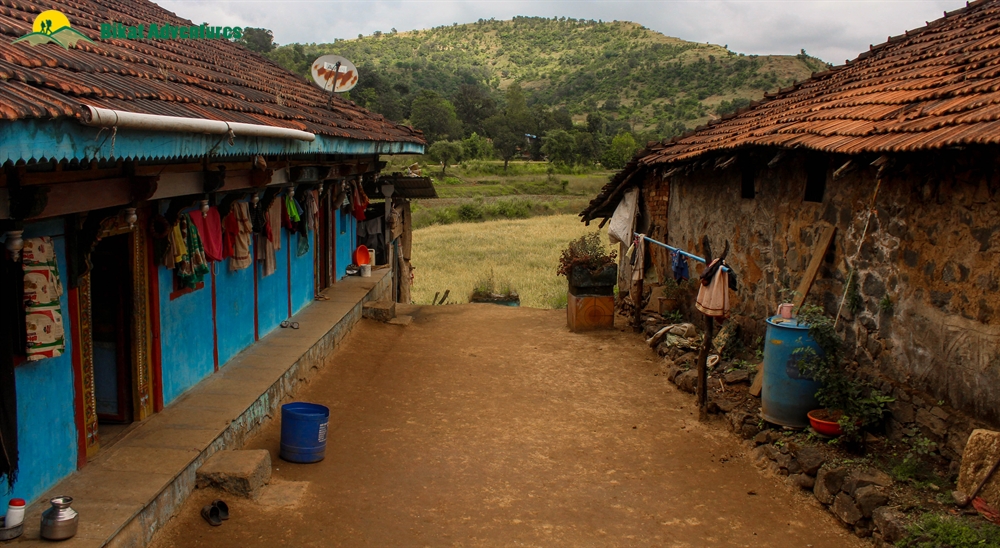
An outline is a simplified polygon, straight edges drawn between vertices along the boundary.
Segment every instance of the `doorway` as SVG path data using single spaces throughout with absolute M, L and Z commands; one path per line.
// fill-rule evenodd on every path
M 127 427 L 133 421 L 132 358 L 132 275 L 130 267 L 130 234 L 105 237 L 97 245 L 92 254 L 91 288 L 94 382 L 99 437 L 104 448 L 108 447 Z

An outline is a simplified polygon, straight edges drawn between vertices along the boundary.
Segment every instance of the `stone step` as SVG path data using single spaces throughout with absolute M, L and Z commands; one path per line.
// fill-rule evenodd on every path
M 362 309 L 363 317 L 378 321 L 387 322 L 396 317 L 395 307 L 396 303 L 390 300 L 380 300 L 378 301 L 371 301 L 364 304 Z
M 234 450 L 217 452 L 204 463 L 198 470 L 196 474 L 197 488 L 203 488 L 212 486 L 218 487 L 234 495 L 252 499 L 256 499 L 265 485 L 269 482 L 271 475 L 271 460 L 268 450 Z

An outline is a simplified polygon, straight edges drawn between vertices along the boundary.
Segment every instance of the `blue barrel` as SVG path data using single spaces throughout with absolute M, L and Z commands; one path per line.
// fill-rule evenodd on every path
M 298 463 L 312 463 L 324 460 L 330 412 L 326 406 L 303 402 L 294 402 L 282 405 L 281 412 L 281 424 L 280 457 L 287 461 Z
M 783 319 L 779 315 L 767 319 L 767 324 L 763 357 L 762 416 L 764 420 L 774 424 L 796 428 L 803 428 L 809 425 L 808 412 L 820 407 L 814 394 L 821 385 L 813 380 L 803 377 L 799 372 L 798 363 L 803 357 L 801 353 L 794 353 L 798 348 L 813 348 L 818 354 L 820 350 L 818 345 L 808 333 L 809 326 L 794 319 Z

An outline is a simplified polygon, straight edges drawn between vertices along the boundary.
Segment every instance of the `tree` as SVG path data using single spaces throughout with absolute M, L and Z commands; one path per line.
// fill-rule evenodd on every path
M 463 151 L 462 144 L 458 141 L 439 140 L 433 143 L 428 150 L 428 154 L 432 160 L 442 164 L 442 177 L 445 177 L 446 168 L 449 164 L 461 158 Z
M 243 30 L 242 37 L 236 42 L 243 45 L 248 49 L 260 53 L 269 53 L 275 49 L 277 45 L 273 40 L 273 34 L 270 29 L 246 27 Z
M 461 138 L 462 134 L 461 123 L 458 119 L 453 104 L 435 92 L 428 90 L 422 90 L 418 96 L 414 99 L 411 105 L 410 122 L 417 128 L 422 130 L 429 144 L 440 140 Z
M 610 146 L 601 159 L 602 165 L 609 169 L 619 170 L 624 167 L 637 151 L 639 147 L 631 133 L 625 132 L 620 132 L 614 138 Z
M 568 165 L 574 163 L 576 143 L 573 136 L 565 130 L 561 129 L 554 129 L 547 132 L 542 139 L 542 144 L 541 149 L 551 162 Z
M 526 134 L 534 130 L 534 123 L 519 84 L 515 82 L 510 85 L 505 94 L 505 107 L 503 111 L 485 121 L 485 126 L 488 135 L 492 138 L 495 150 L 504 161 L 504 170 L 506 171 L 510 160 L 526 142 Z
M 600 158 L 601 148 L 599 139 L 589 132 L 580 131 L 574 135 L 575 145 L 575 153 L 580 163 L 585 164 L 592 164 Z
M 462 122 L 466 130 L 472 133 L 484 131 L 483 121 L 497 113 L 496 102 L 486 87 L 478 84 L 461 84 L 455 94 L 453 100 L 457 115 Z
M 506 172 L 510 159 L 514 156 L 525 141 L 524 134 L 513 129 L 513 125 L 508 117 L 504 114 L 498 114 L 486 120 L 485 125 L 489 135 L 492 139 L 494 148 L 497 153 L 504 162 L 504 171 Z
M 607 128 L 607 118 L 599 112 L 592 112 L 587 115 L 586 121 L 587 125 L 587 131 L 595 136 L 602 136 L 606 134 Z
M 471 135 L 462 141 L 462 159 L 486 159 L 491 157 L 491 153 L 492 147 L 488 139 L 474 132 Z

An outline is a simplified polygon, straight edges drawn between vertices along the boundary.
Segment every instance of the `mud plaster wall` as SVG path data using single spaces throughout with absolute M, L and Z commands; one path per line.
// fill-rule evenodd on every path
M 992 171 L 954 168 L 953 158 L 934 169 L 912 166 L 886 170 L 867 237 L 856 264 L 861 307 L 855 315 L 845 310 L 840 325 L 851 355 L 862 367 L 924 394 L 922 400 L 938 400 L 993 425 L 1000 424 L 1000 252 L 998 185 Z M 755 199 L 740 198 L 741 170 L 735 167 L 724 170 L 705 168 L 664 181 L 652 174 L 643 186 L 647 209 L 655 213 L 653 223 L 666 225 L 668 243 L 699 252 L 702 235 L 708 235 L 717 255 L 727 240 L 731 241 L 729 261 L 740 275 L 740 291 L 732 297 L 734 320 L 740 324 L 749 343 L 764 333 L 764 319 L 775 312 L 780 288 L 797 288 L 825 221 L 838 229 L 808 298 L 834 315 L 841 300 L 849 267 L 845 263 L 854 257 L 876 183 L 876 169 L 866 166 L 833 181 L 829 169 L 823 203 L 804 202 L 806 157 L 793 155 L 772 168 L 763 167 L 757 171 Z M 897 407 L 904 405 L 898 424 L 912 422 L 923 407 L 909 404 L 909 391 L 897 391 Z M 924 432 L 942 442 L 951 422 L 925 420 Z M 880 303 L 888 294 L 893 310 L 883 311 Z M 662 218 L 665 196 L 669 196 L 666 223 Z M 838 168 L 845 159 L 836 159 L 830 165 Z

